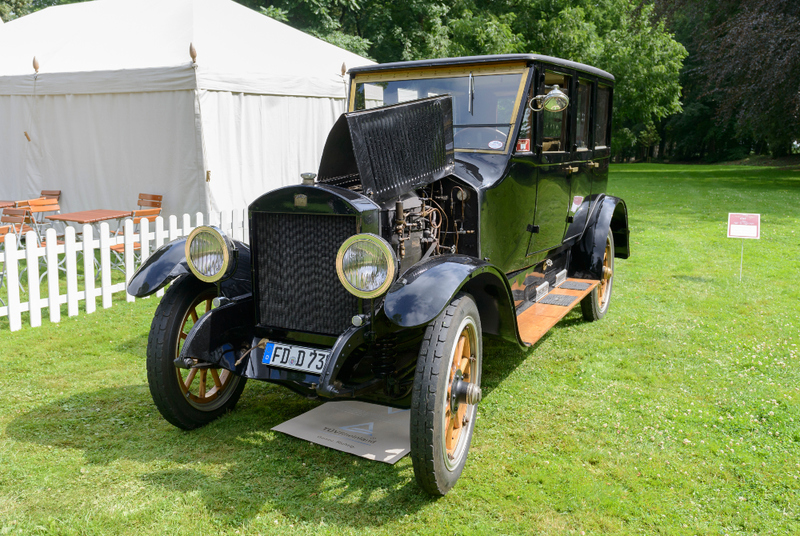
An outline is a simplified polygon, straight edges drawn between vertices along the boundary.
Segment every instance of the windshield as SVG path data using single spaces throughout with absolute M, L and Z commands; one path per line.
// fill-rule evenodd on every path
M 523 93 L 526 69 L 520 67 L 499 72 L 496 68 L 489 73 L 476 69 L 442 75 L 441 71 L 388 73 L 357 76 L 354 84 L 351 110 L 361 110 L 396 104 L 418 99 L 449 94 L 453 100 L 454 143 L 456 150 L 479 152 L 507 152 L 510 146 L 509 139 L 518 114 L 520 98 Z

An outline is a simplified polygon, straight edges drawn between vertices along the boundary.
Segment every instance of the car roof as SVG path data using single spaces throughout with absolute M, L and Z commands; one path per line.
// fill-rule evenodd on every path
M 554 66 L 572 69 L 613 81 L 614 76 L 603 70 L 577 62 L 549 56 L 534 54 L 502 54 L 500 55 L 468 56 L 464 57 L 396 62 L 361 66 L 352 68 L 347 72 L 351 74 L 357 74 L 414 68 L 437 67 L 456 65 L 497 63 L 518 61 L 547 63 Z

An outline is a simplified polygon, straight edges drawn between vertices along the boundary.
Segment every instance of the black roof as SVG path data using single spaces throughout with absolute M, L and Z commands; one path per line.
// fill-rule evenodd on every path
M 464 57 L 396 62 L 355 67 L 350 69 L 349 73 L 353 74 L 413 68 L 438 67 L 449 65 L 454 65 L 507 62 L 512 61 L 540 62 L 572 69 L 613 81 L 614 76 L 603 70 L 587 65 L 555 57 L 535 54 L 503 54 L 499 55 L 471 56 Z

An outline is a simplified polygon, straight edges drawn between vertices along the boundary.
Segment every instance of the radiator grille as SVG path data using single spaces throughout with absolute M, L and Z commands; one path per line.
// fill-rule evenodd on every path
M 259 325 L 333 335 L 338 335 L 350 325 L 351 318 L 357 311 L 357 298 L 345 290 L 337 277 L 335 265 L 336 254 L 344 240 L 356 233 L 356 218 L 351 216 L 260 213 L 252 213 L 251 242 L 256 262 L 254 268 L 256 285 L 255 298 L 258 302 Z

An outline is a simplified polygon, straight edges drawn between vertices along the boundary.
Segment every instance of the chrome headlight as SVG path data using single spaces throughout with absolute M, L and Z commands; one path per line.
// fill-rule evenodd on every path
M 338 252 L 336 262 L 337 273 L 342 284 L 351 293 L 360 298 L 374 298 L 386 292 L 397 275 L 398 263 L 391 245 L 382 238 L 373 234 L 365 233 L 352 236 L 343 243 Z
M 194 229 L 187 238 L 185 245 L 185 254 L 188 265 L 193 274 L 203 282 L 214 282 L 230 277 L 235 267 L 233 251 L 234 247 L 229 238 L 218 228 L 210 226 L 201 226 Z

